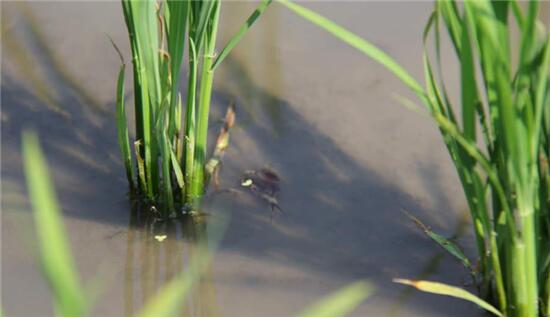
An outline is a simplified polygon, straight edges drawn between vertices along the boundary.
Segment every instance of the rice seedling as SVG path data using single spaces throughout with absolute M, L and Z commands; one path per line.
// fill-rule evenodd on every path
M 53 186 L 48 171 L 47 164 L 40 147 L 37 135 L 33 132 L 25 131 L 23 135 L 22 145 L 24 161 L 24 169 L 39 242 L 39 260 L 42 267 L 42 273 L 47 281 L 51 290 L 54 304 L 55 315 L 61 317 L 79 317 L 86 316 L 90 313 L 91 305 L 85 289 L 79 280 L 78 275 L 70 249 L 69 241 L 63 224 L 62 217 Z M 191 292 L 192 288 L 200 279 L 211 260 L 225 230 L 226 221 L 222 220 L 215 223 L 214 240 L 210 235 L 210 243 L 200 239 L 196 241 L 197 247 L 185 271 L 179 274 L 171 280 L 146 302 L 143 307 L 136 315 L 142 317 L 166 317 L 178 315 L 182 308 L 182 303 Z M 344 316 L 366 299 L 372 292 L 372 288 L 368 283 L 361 281 L 345 287 L 305 310 L 298 316 L 319 317 L 335 317 Z M 3 316 L 2 311 L 0 306 L 0 316 Z
M 132 143 L 128 137 L 124 100 L 124 79 L 125 65 L 123 61 L 119 74 L 117 89 L 117 121 L 121 151 L 131 191 L 139 193 L 142 200 L 159 207 L 163 216 L 174 216 L 179 208 L 195 211 L 203 193 L 208 175 L 205 166 L 207 162 L 207 140 L 210 106 L 215 69 L 237 44 L 270 4 L 272 0 L 263 0 L 257 8 L 220 53 L 216 56 L 216 43 L 221 5 L 221 0 L 202 0 L 198 1 L 178 0 L 154 1 L 122 0 L 123 12 L 129 36 L 133 62 L 136 138 L 131 152 Z M 186 41 L 188 44 L 188 57 L 187 96 L 184 109 L 179 89 Z M 135 169 L 132 162 L 135 156 Z
M 438 126 L 445 144 L 455 165 L 470 211 L 478 254 L 477 270 L 481 279 L 478 283 L 480 295 L 498 308 L 497 314 L 509 316 L 550 316 L 550 172 L 548 165 L 550 150 L 550 40 L 547 28 L 538 18 L 539 2 L 533 1 L 520 5 L 515 1 L 436 1 L 423 35 L 425 46 L 423 61 L 425 78 L 425 88 L 391 57 L 371 43 L 301 5 L 285 0 L 278 0 L 284 6 L 362 52 L 388 69 L 413 91 Z M 460 101 L 457 106 L 448 96 L 444 80 L 440 74 L 445 70 L 440 61 L 441 27 L 448 34 L 460 67 Z M 400 280 L 426 291 L 458 297 L 481 304 L 481 299 L 441 285 Z M 512 28 L 519 29 L 519 45 L 512 45 Z M 431 56 L 428 41 L 432 34 L 436 61 Z M 413 101 L 401 99 L 407 105 L 414 105 Z

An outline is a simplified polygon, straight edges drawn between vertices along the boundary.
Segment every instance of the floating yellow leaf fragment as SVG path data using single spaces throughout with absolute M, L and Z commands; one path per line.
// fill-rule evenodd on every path
M 167 237 L 167 235 L 156 235 L 154 238 L 159 242 L 163 242 Z
M 246 179 L 241 182 L 241 186 L 246 187 L 248 187 L 252 185 L 253 183 L 252 179 Z

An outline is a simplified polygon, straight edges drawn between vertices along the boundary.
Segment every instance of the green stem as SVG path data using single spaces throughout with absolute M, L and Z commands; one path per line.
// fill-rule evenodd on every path
M 175 213 L 174 202 L 172 191 L 171 180 L 171 176 L 170 163 L 171 165 L 170 156 L 170 143 L 166 135 L 166 131 L 162 131 L 162 145 L 162 166 L 163 178 L 164 192 L 163 190 L 164 197 L 164 201 L 163 212 L 165 216 L 171 215 Z M 165 127 L 162 128 L 166 129 Z
M 534 211 L 532 208 L 533 204 L 526 204 L 519 210 L 522 221 L 522 234 L 524 246 L 523 250 L 524 272 L 517 272 L 514 274 L 520 274 L 524 276 L 523 282 L 525 283 L 525 295 L 516 294 L 520 296 L 525 296 L 526 302 L 521 304 L 525 304 L 524 309 L 525 313 L 519 315 L 523 317 L 534 317 L 538 316 L 538 292 L 537 269 L 537 259 L 536 230 L 535 226 Z
M 195 155 L 192 181 L 190 185 L 190 197 L 193 204 L 196 205 L 197 200 L 203 194 L 204 188 L 204 167 L 205 163 L 207 139 L 209 112 L 214 74 L 211 68 L 215 55 L 215 46 L 220 7 L 220 3 L 218 0 L 214 6 L 212 16 L 209 22 L 209 29 L 205 36 L 206 42 L 204 53 L 204 59 L 202 67 L 201 84 L 198 113 L 197 131 L 197 135 L 195 147 Z
M 189 65 L 189 71 L 188 88 L 186 117 L 185 136 L 184 143 L 185 141 L 185 179 L 186 187 L 188 188 L 192 181 L 195 144 L 195 133 L 196 93 L 197 71 L 197 59 L 194 42 L 192 38 L 190 38 L 189 43 L 190 50 Z M 184 188 L 182 194 L 188 204 L 192 202 L 191 190 Z

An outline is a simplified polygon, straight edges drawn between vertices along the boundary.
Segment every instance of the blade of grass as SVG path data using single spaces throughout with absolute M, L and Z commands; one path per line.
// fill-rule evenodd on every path
M 169 139 L 174 136 L 174 142 L 177 142 L 177 138 L 173 135 L 179 135 L 181 118 L 181 112 L 178 111 L 178 91 L 180 80 L 180 73 L 184 50 L 189 10 L 189 1 L 177 0 L 179 1 L 167 1 L 165 4 L 170 17 L 168 23 L 167 42 L 170 58 L 170 71 L 169 78 L 171 79 L 170 86 L 170 106 Z M 180 146 L 176 144 L 176 147 Z
M 408 212 L 409 211 L 404 210 L 405 214 L 430 238 L 442 247 L 448 252 L 462 263 L 468 270 L 472 270 L 471 264 L 469 260 L 459 246 L 450 240 L 436 233 L 423 223 L 419 219 Z
M 87 313 L 86 301 L 79 282 L 60 214 L 60 210 L 49 175 L 46 162 L 42 154 L 37 136 L 34 132 L 24 131 L 22 140 L 25 174 L 34 216 L 40 247 L 40 259 L 45 276 L 53 293 L 57 316 L 83 316 Z
M 332 294 L 329 295 L 296 316 L 299 317 L 339 317 L 344 316 L 353 310 L 373 293 L 373 287 L 369 284 L 363 281 L 359 281 L 346 286 Z
M 204 55 L 202 67 L 200 94 L 197 112 L 197 127 L 192 180 L 189 185 L 190 191 L 191 202 L 194 206 L 202 195 L 204 190 L 205 178 L 205 168 L 206 158 L 207 138 L 209 119 L 209 113 L 214 75 L 211 67 L 214 57 L 219 15 L 221 2 L 216 0 L 214 6 L 208 27 L 208 31 L 206 34 L 206 41 L 204 51 Z
M 125 70 L 125 64 L 124 59 L 120 50 L 111 38 L 109 37 L 111 43 L 115 49 L 121 61 L 121 65 L 117 81 L 116 102 L 116 115 L 118 138 L 119 145 L 125 168 L 127 178 L 131 192 L 134 188 L 134 172 L 132 166 L 132 160 L 130 147 L 125 109 L 125 105 L 124 94 L 125 90 L 124 86 Z
M 295 13 L 330 33 L 339 39 L 362 52 L 384 66 L 398 77 L 424 101 L 425 97 L 424 92 L 421 85 L 403 68 L 392 58 L 387 54 L 372 44 L 333 22 L 310 10 L 296 3 L 286 0 L 276 0 L 280 3 Z
M 134 147 L 136 158 L 138 170 L 138 175 L 141 186 L 142 190 L 143 189 L 147 188 L 147 182 L 145 172 L 145 163 L 141 155 L 141 148 L 142 144 L 141 140 L 138 140 L 134 142 Z
M 460 288 L 441 283 L 428 281 L 419 280 L 399 279 L 392 280 L 396 283 L 413 286 L 419 290 L 430 293 L 442 295 L 449 296 L 469 301 L 492 313 L 497 316 L 503 316 L 503 314 L 490 304 L 476 296 L 465 290 Z
M 438 0 L 436 4 L 437 10 L 442 16 L 445 22 L 445 25 L 449 34 L 453 44 L 456 52 L 460 56 L 461 49 L 462 45 L 461 41 L 463 29 L 462 24 L 460 20 L 459 12 L 455 2 L 451 1 Z
M 197 72 L 198 64 L 196 48 L 193 38 L 189 37 L 189 67 L 188 88 L 188 92 L 186 110 L 186 119 L 184 143 L 185 145 L 185 160 L 184 164 L 185 180 L 188 188 L 193 180 L 194 161 L 196 126 L 196 99 L 197 77 Z M 192 201 L 191 190 L 186 190 L 185 194 L 187 203 L 188 202 Z
M 124 102 L 124 80 L 125 64 L 122 64 L 119 73 L 117 85 L 116 116 L 117 125 L 118 131 L 118 140 L 126 171 L 126 175 L 131 189 L 132 190 L 134 186 L 134 172 L 132 166 L 132 162 L 126 118 Z
M 177 184 L 181 188 L 179 189 L 183 189 L 185 185 L 183 173 L 180 166 L 178 161 L 177 156 L 173 151 L 174 150 L 170 149 L 170 154 L 172 166 L 172 170 L 173 170 L 176 177 Z
M 264 12 L 273 0 L 263 0 L 260 4 L 238 31 L 230 40 L 227 45 L 223 48 L 221 52 L 211 67 L 211 70 L 214 71 L 217 67 L 240 41 L 242 38 L 255 22 Z

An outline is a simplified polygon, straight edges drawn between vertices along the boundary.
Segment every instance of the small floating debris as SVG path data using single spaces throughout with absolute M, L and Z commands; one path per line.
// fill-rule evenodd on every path
M 163 242 L 167 237 L 167 235 L 156 235 L 154 238 L 159 242 Z

